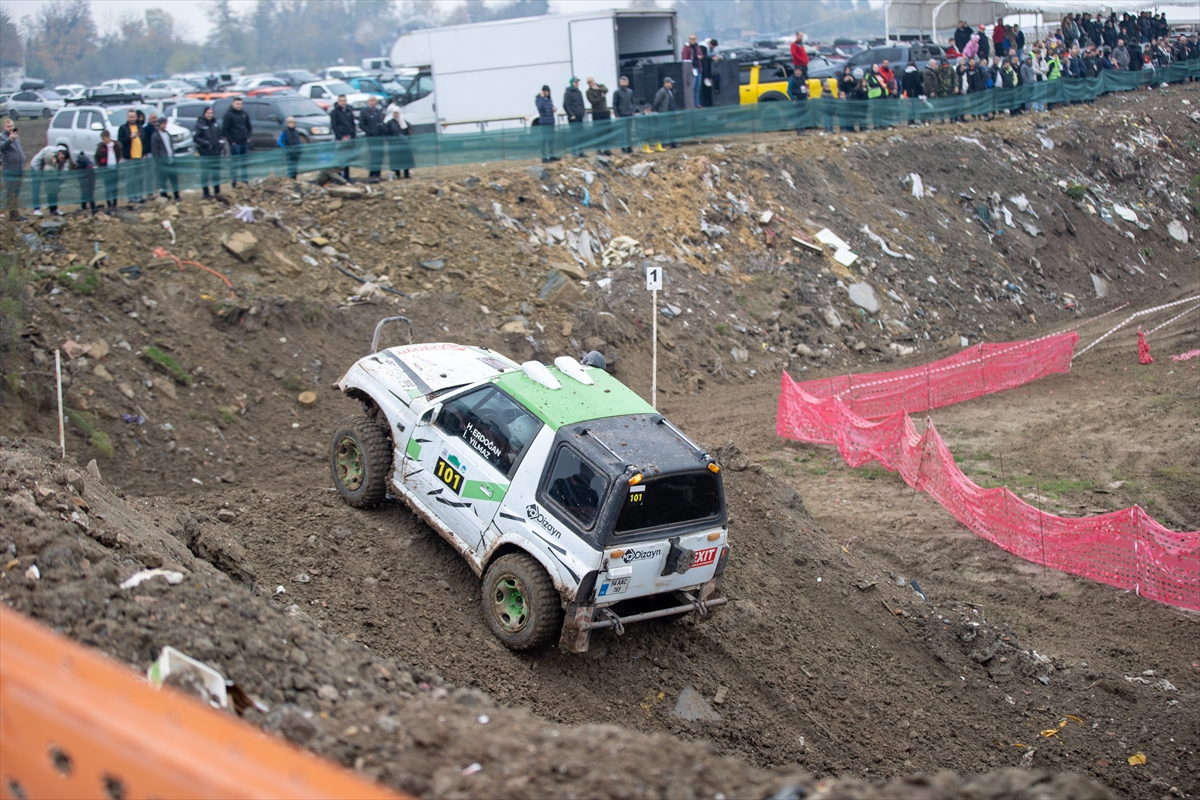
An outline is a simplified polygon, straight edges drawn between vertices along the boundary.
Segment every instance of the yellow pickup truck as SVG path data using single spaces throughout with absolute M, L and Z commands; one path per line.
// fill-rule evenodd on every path
M 785 101 L 793 99 L 788 95 L 788 75 L 785 67 L 778 64 L 764 64 L 755 62 L 748 64 L 742 64 L 739 71 L 740 87 L 739 104 L 750 104 L 760 102 Z M 837 78 L 830 78 L 824 81 L 811 77 L 808 81 L 810 99 L 814 99 L 825 94 L 837 98 Z

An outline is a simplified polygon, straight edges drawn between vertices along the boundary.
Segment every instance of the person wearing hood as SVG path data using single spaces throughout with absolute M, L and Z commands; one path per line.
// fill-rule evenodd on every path
M 65 145 L 50 145 L 38 151 L 30 161 L 29 169 L 32 173 L 32 194 L 33 216 L 43 216 L 39 206 L 40 196 L 40 185 L 46 183 L 46 191 L 49 213 L 54 216 L 62 216 L 58 209 L 57 199 L 62 178 L 56 173 L 65 172 L 73 168 L 71 162 L 69 148 Z
M 1032 62 L 1032 55 L 1027 55 L 1020 61 L 1019 74 L 1020 84 L 1026 87 L 1026 96 L 1033 97 L 1036 90 L 1037 74 Z M 1028 108 L 1035 111 L 1038 110 L 1038 103 L 1032 100 L 1026 104 Z
M 216 119 L 213 107 L 208 105 L 197 121 L 193 134 L 193 138 L 200 160 L 200 175 L 204 198 L 210 198 L 210 185 L 216 195 L 220 195 L 220 168 L 218 157 L 223 156 L 224 140 L 221 125 Z
M 580 80 L 572 75 L 563 96 L 564 110 L 569 126 L 580 126 L 573 129 L 568 127 L 568 137 L 572 144 L 573 155 L 580 158 L 584 156 L 583 150 L 574 144 L 582 139 L 582 126 L 586 112 L 583 95 L 579 87 Z
M 398 106 L 392 109 L 391 116 L 385 124 L 385 135 L 388 145 L 388 162 L 394 178 L 411 178 L 410 169 L 415 166 L 411 148 L 407 140 L 411 129 L 403 117 L 401 110 Z
M 538 113 L 537 119 L 533 121 L 533 126 L 537 126 L 542 139 L 542 163 L 560 160 L 553 153 L 553 145 L 556 107 L 552 104 L 551 88 L 544 84 L 540 92 L 535 98 L 535 103 Z
M 969 41 L 966 43 L 965 47 L 961 48 L 962 55 L 969 59 L 975 58 L 979 51 L 979 46 L 980 38 L 978 34 L 971 34 Z
M 901 86 L 904 96 L 910 99 L 915 99 L 925 93 L 923 89 L 921 72 L 913 61 L 909 61 L 906 65 L 900 80 Z
M 985 30 L 985 26 L 981 24 L 978 28 L 977 34 L 979 38 L 977 55 L 982 63 L 986 63 L 990 57 L 990 40 L 987 35 Z

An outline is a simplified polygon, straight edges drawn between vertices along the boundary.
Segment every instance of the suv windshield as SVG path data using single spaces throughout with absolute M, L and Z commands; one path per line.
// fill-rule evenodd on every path
M 325 84 L 324 88 L 333 95 L 336 96 L 345 94 L 347 95 L 355 93 L 355 91 L 350 85 L 342 82 L 335 81 Z
M 706 471 L 653 478 L 629 488 L 628 497 L 622 505 L 615 527 L 615 532 L 619 537 L 648 529 L 718 519 L 721 514 L 720 491 L 717 474 Z
M 320 107 L 308 99 L 302 98 L 276 99 L 273 104 L 279 114 L 284 118 L 291 116 L 295 117 L 310 116 L 328 116 L 327 112 L 322 111 Z

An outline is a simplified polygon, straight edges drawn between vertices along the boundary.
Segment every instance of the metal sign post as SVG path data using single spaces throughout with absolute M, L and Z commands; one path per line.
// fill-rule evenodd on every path
M 663 267 L 652 264 L 646 264 L 646 287 L 652 294 L 652 366 L 651 405 L 657 409 L 657 390 L 657 295 L 663 284 Z

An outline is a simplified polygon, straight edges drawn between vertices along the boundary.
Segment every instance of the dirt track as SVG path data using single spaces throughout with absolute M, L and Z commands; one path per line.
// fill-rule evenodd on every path
M 912 365 L 887 345 L 917 346 L 926 360 L 955 351 L 961 334 L 998 340 L 1037 336 L 1081 318 L 1061 307 L 1071 291 L 1092 315 L 1128 298 L 1137 306 L 1197 293 L 1197 252 L 1171 245 L 1154 215 L 1154 264 L 1169 280 L 1131 270 L 1141 246 L 1036 180 L 1048 200 L 1065 208 L 1041 238 L 1010 232 L 990 242 L 971 221 L 975 203 L 956 203 L 954 183 L 1036 185 L 1010 158 L 1037 139 L 1027 119 L 985 126 L 989 156 L 950 128 L 894 143 L 883 133 L 853 136 L 845 149 L 775 137 L 767 154 L 747 146 L 722 175 L 759 206 L 775 196 L 847 236 L 866 221 L 922 260 L 877 262 L 861 275 L 905 299 L 886 310 L 924 328 L 877 335 L 819 260 L 766 246 L 770 238 L 740 217 L 723 256 L 679 257 L 669 299 L 696 311 L 663 323 L 663 410 L 706 446 L 734 440 L 754 466 L 726 473 L 734 551 L 725 586 L 733 602 L 710 622 L 655 622 L 596 637 L 590 654 L 515 655 L 496 644 L 479 613 L 479 581 L 445 544 L 397 504 L 367 513 L 346 508 L 329 488 L 325 436 L 355 405 L 324 388 L 364 351 L 376 318 L 397 307 L 413 316 L 420 338 L 481 341 L 520 358 L 571 351 L 597 337 L 616 360 L 617 375 L 648 395 L 648 316 L 632 270 L 614 270 L 608 295 L 584 286 L 575 305 L 534 302 L 547 264 L 566 258 L 468 210 L 486 204 L 460 189 L 414 182 L 398 189 L 399 211 L 374 198 L 356 218 L 312 197 L 261 229 L 259 263 L 235 263 L 216 240 L 228 220 L 185 210 L 175 225 L 204 259 L 228 271 L 250 297 L 231 308 L 199 299 L 213 280 L 145 259 L 162 234 L 154 220 L 67 224 L 63 247 L 86 253 L 99 235 L 115 261 L 146 264 L 146 277 L 131 283 L 106 270 L 91 297 L 40 285 L 25 349 L 27 390 L 4 423 L 11 434 L 52 432 L 44 366 L 32 363 L 31 350 L 104 338 L 112 353 L 70 362 L 69 404 L 92 414 L 115 448 L 99 470 L 161 528 L 113 511 L 137 538 L 90 538 L 8 514 L 0 530 L 22 559 L 47 564 L 43 584 L 22 583 L 17 569 L 3 577 L 3 600 L 139 667 L 169 643 L 212 662 L 281 711 L 264 724 L 337 759 L 426 796 L 462 791 L 516 797 L 579 790 L 581 795 L 766 794 L 789 780 L 759 767 L 874 780 L 947 769 L 969 774 L 1014 765 L 1078 772 L 1129 798 L 1200 793 L 1200 627 L 1197 616 L 1023 562 L 977 539 L 943 511 L 878 469 L 847 470 L 832 450 L 781 442 L 773 433 L 780 367 L 799 378 Z M 1200 360 L 1174 364 L 1168 355 L 1200 346 L 1194 318 L 1153 339 L 1157 364 L 1138 368 L 1128 331 L 1080 360 L 1072 374 L 932 413 L 933 421 L 975 481 L 1039 493 L 1049 510 L 1086 513 L 1138 503 L 1175 530 L 1200 529 Z M 285 280 L 303 250 L 285 231 L 290 213 L 311 214 L 329 231 L 396 218 L 408 228 L 376 237 L 347 230 L 338 246 L 420 296 L 392 306 L 341 304 L 355 284 L 328 270 Z M 619 741 L 625 772 L 617 779 L 584 760 L 554 771 L 568 747 L 523 761 L 489 737 L 468 734 L 480 707 L 495 719 L 524 707 L 511 724 L 543 744 L 556 735 L 538 721 L 608 725 L 709 743 L 698 749 L 670 740 L 645 741 L 608 727 L 565 734 L 570 742 Z M 657 166 L 653 185 L 613 175 L 613 193 L 632 205 L 640 239 L 670 252 L 673 235 L 695 235 L 696 215 L 678 203 L 637 205 L 643 185 L 657 195 L 695 186 L 703 169 L 674 156 Z M 1132 169 L 1118 184 L 1136 194 L 1197 156 L 1179 144 L 1138 164 L 1092 162 L 1086 143 L 1123 127 L 1079 110 L 1072 125 L 1052 129 L 1069 174 Z M 147 613 L 112 587 L 126 560 L 175 562 L 209 579 L 151 591 L 208 611 Z M 408 263 L 442 252 L 455 270 L 481 252 L 487 285 L 389 266 L 389 250 Z M 464 694 L 448 725 L 401 676 L 437 687 L 435 676 L 488 695 Z M 554 207 L 519 169 L 484 177 L 508 182 L 503 206 L 515 215 L 521 191 L 544 220 Z M 944 196 L 922 204 L 891 186 L 921 158 Z M 720 723 L 684 723 L 670 713 L 688 685 L 714 703 Z M 135 353 L 153 344 L 174 355 L 193 376 L 193 386 L 175 386 Z M 375 746 L 344 731 L 371 725 L 383 713 L 422 733 Z M 1095 109 L 1137 108 L 1160 119 L 1174 113 L 1157 94 L 1113 98 Z M 352 702 L 321 702 L 316 690 L 346 673 L 366 682 Z M 346 727 L 309 732 L 294 716 L 319 707 Z M 302 656 L 272 652 L 266 631 L 301 642 Z M 1088 298 L 1094 269 L 1112 281 L 1115 298 Z M 783 197 L 780 163 L 795 177 L 802 197 Z M 84 462 L 96 453 L 74 430 L 67 445 Z M 531 321 L 523 332 L 501 333 L 500 322 L 519 313 Z M 468 783 L 460 770 L 477 760 L 488 783 Z M 1019 304 L 999 285 L 1014 279 L 1029 292 Z M 312 408 L 295 403 L 295 393 L 314 386 L 319 396 Z M 957 154 L 946 165 L 942 178 L 931 160 L 938 151 Z M 109 623 L 97 612 L 105 597 L 120 609 Z M 826 307 L 853 321 L 828 326 Z M 9 496 L 22 479 L 18 467 L 7 474 Z M 723 257 L 737 265 L 728 276 L 713 265 Z M 862 196 L 842 197 L 838 176 Z M 242 596 L 254 613 L 234 614 Z M 915 577 L 929 602 L 906 586 Z

